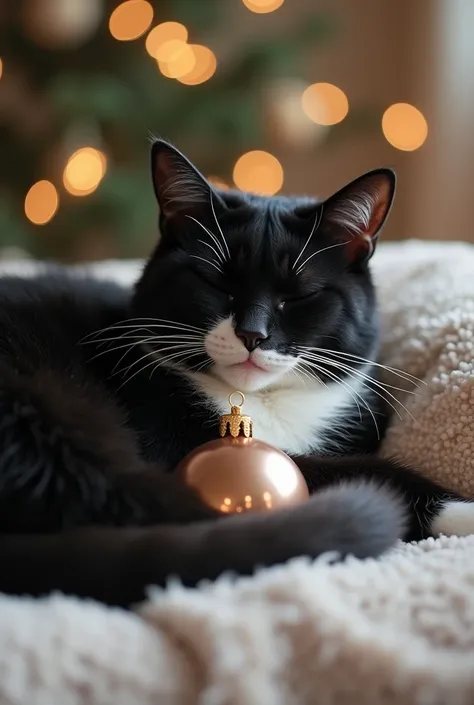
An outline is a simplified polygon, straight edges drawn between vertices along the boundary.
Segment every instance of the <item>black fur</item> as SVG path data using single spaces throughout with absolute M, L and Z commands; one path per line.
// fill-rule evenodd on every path
M 205 328 L 218 318 L 234 314 L 237 331 L 258 331 L 260 347 L 290 354 L 295 345 L 325 348 L 327 361 L 320 364 L 322 381 L 332 382 L 331 352 L 346 354 L 346 369 L 337 371 L 337 378 L 350 384 L 352 370 L 362 370 L 363 364 L 351 355 L 374 360 L 378 344 L 377 308 L 368 263 L 379 230 L 389 210 L 394 190 L 394 176 L 381 169 L 357 180 L 322 205 L 305 199 L 261 199 L 249 195 L 213 192 L 210 205 L 209 186 L 180 153 L 162 142 L 153 147 L 154 184 L 159 203 L 162 238 L 133 292 L 112 283 L 94 282 L 56 268 L 34 279 L 2 278 L 0 287 L 0 591 L 39 594 L 58 589 L 124 606 L 143 598 L 146 586 L 176 575 L 189 586 L 228 570 L 249 575 L 257 566 L 277 564 L 297 555 L 317 556 L 326 551 L 361 557 L 378 556 L 400 538 L 417 539 L 430 534 L 430 522 L 450 493 L 408 469 L 372 455 L 379 443 L 372 416 L 363 405 L 361 422 L 354 424 L 355 403 L 345 432 L 328 432 L 324 453 L 296 458 L 314 496 L 299 508 L 269 514 L 222 517 L 206 507 L 176 479 L 172 469 L 192 449 L 215 436 L 217 415 L 182 373 L 199 367 L 208 374 L 214 364 L 202 348 L 189 361 L 178 355 L 174 363 L 146 368 L 140 360 L 145 351 L 140 345 L 116 349 L 118 334 L 128 344 L 131 329 L 119 328 L 121 322 L 136 318 L 134 334 L 162 356 L 173 350 L 174 338 L 150 340 L 149 320 L 161 320 L 162 334 L 176 335 L 176 324 Z M 220 271 L 206 263 L 216 243 L 203 244 L 203 228 L 214 229 L 211 205 L 215 208 L 232 255 Z M 371 218 L 360 231 L 350 230 L 358 209 L 342 210 L 349 223 L 341 226 L 341 207 L 369 197 L 375 204 Z M 369 384 L 363 394 L 382 431 L 388 415 Z M 297 276 L 293 266 L 314 223 L 319 221 L 317 236 L 306 245 L 307 266 Z

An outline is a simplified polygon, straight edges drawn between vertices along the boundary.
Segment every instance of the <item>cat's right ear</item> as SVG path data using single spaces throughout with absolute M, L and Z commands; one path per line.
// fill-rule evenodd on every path
M 211 185 L 192 163 L 178 150 L 164 140 L 158 140 L 153 143 L 151 153 L 151 161 L 153 185 L 160 211 L 160 217 L 165 220 L 170 220 L 180 215 L 189 215 L 203 207 L 210 206 L 211 198 L 220 199 L 213 192 Z

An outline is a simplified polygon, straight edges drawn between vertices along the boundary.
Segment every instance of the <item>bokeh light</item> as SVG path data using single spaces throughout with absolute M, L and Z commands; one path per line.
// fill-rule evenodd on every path
M 243 4 L 251 11 L 255 13 L 268 13 L 278 9 L 284 4 L 284 0 L 242 0 Z
M 3 72 L 3 62 L 1 58 L 0 59 L 0 79 L 1 79 Z
M 210 184 L 215 187 L 224 190 L 228 190 L 229 186 L 221 177 L 213 175 L 211 175 L 207 177 L 207 178 Z
M 154 11 L 152 5 L 146 0 L 127 0 L 115 8 L 110 17 L 109 22 L 109 28 L 110 32 L 114 38 L 120 41 L 128 41 L 136 39 L 144 34 L 150 26 L 153 20 Z
M 177 22 L 170 22 L 172 21 L 162 23 L 154 27 L 147 36 L 145 44 L 147 52 L 154 58 L 156 58 L 161 46 L 167 42 L 174 40 L 179 40 L 182 42 L 186 42 L 188 38 L 188 31 L 185 26 Z
M 249 191 L 261 195 L 266 195 L 270 196 L 275 194 L 282 188 L 284 179 L 283 169 L 279 161 L 271 154 L 267 152 L 259 150 L 255 150 L 244 154 L 238 159 L 234 167 L 233 174 L 233 178 L 235 183 L 240 190 Z
M 67 191 L 73 195 L 78 196 L 85 196 L 94 192 L 98 187 L 106 172 L 107 162 L 105 155 L 97 149 L 90 147 L 85 147 L 76 151 L 69 159 L 64 170 L 63 177 L 63 182 Z
M 311 120 L 317 124 L 326 126 L 338 124 L 348 115 L 349 105 L 347 97 L 343 91 L 335 85 L 328 83 L 316 83 L 311 85 L 303 92 L 302 99 L 302 107 L 304 112 Z
M 189 73 L 194 69 L 196 61 L 194 53 L 189 44 L 181 40 L 169 40 L 160 47 L 157 53 L 158 65 L 163 75 L 169 78 L 178 78 Z
M 413 151 L 422 146 L 426 139 L 428 134 L 428 124 L 423 114 L 413 105 L 406 103 L 398 103 L 390 106 L 385 112 L 382 118 L 382 130 L 385 137 L 390 144 L 397 149 L 404 151 Z
M 194 66 L 191 70 L 183 75 L 177 77 L 180 82 L 186 85 L 198 85 L 210 79 L 215 73 L 217 66 L 217 60 L 215 55 L 212 50 L 205 46 L 191 44 L 193 45 L 189 45 L 193 53 L 195 61 Z
M 25 198 L 24 207 L 26 217 L 33 223 L 37 225 L 44 225 L 52 219 L 58 209 L 59 203 L 59 198 L 57 190 L 51 182 L 46 180 L 40 180 L 31 186 Z

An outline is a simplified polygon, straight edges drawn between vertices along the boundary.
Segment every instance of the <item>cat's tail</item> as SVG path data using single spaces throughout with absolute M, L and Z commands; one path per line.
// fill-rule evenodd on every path
M 98 528 L 82 529 L 51 535 L 28 535 L 4 536 L 0 538 L 0 592 L 40 595 L 56 590 L 97 599 L 107 603 L 125 606 L 145 598 L 147 585 L 155 584 L 164 585 L 169 577 L 176 576 L 186 585 L 195 585 L 202 579 L 213 579 L 223 572 L 229 571 L 239 574 L 251 574 L 257 567 L 283 563 L 291 558 L 304 555 L 314 558 L 328 552 L 334 552 L 334 558 L 342 558 L 350 554 L 360 558 L 378 556 L 393 545 L 404 533 L 406 526 L 403 504 L 392 490 L 370 482 L 354 481 L 320 491 L 303 504 L 288 510 L 266 513 L 241 515 L 183 525 L 166 525 L 143 528 Z

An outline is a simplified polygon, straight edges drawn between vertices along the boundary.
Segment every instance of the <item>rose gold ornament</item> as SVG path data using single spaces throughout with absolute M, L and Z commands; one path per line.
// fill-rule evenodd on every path
M 252 421 L 250 417 L 242 414 L 241 409 L 246 397 L 240 392 L 234 392 L 230 396 L 231 413 L 220 417 L 219 430 L 221 438 L 207 443 L 197 448 L 182 460 L 177 469 L 184 482 L 193 488 L 205 504 L 224 513 L 237 513 L 276 510 L 303 502 L 309 495 L 307 485 L 302 474 L 296 464 L 283 452 L 273 446 L 252 437 Z M 241 395 L 241 406 L 232 405 L 232 398 L 236 393 Z

